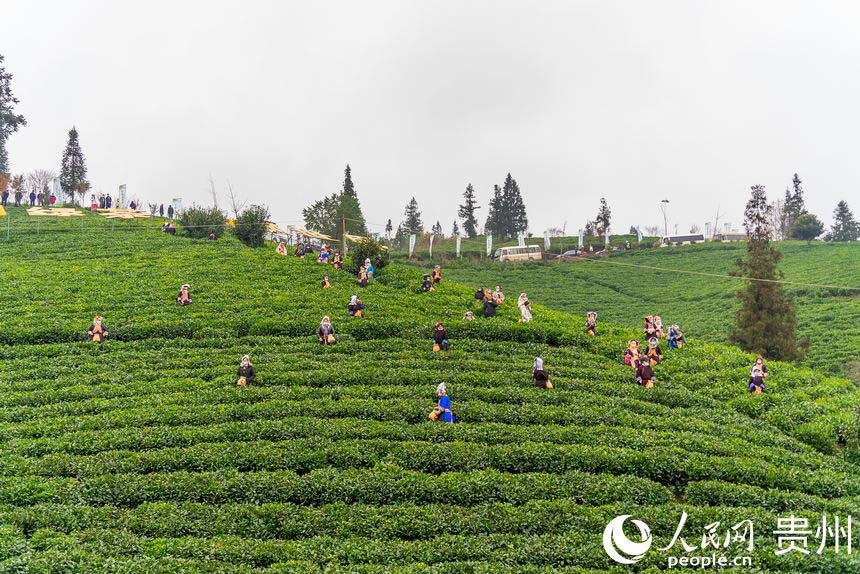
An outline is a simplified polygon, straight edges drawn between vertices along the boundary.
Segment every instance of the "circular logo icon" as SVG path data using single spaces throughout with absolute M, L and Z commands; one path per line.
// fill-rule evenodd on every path
M 641 560 L 652 544 L 652 538 L 649 526 L 640 520 L 634 519 L 630 521 L 638 527 L 641 540 L 637 541 L 630 540 L 624 532 L 623 526 L 625 522 L 632 515 L 620 515 L 610 521 L 605 528 L 603 535 L 603 545 L 607 555 L 619 564 L 631 565 Z

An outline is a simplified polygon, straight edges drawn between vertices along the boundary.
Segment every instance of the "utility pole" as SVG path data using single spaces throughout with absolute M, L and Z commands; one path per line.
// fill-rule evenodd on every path
M 348 247 L 347 248 L 346 229 L 346 219 L 343 215 L 342 224 L 342 240 L 343 254 L 343 258 L 346 259 Z

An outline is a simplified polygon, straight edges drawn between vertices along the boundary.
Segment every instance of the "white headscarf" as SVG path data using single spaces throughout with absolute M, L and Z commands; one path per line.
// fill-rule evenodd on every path
M 447 388 L 446 383 L 442 382 L 437 386 L 436 390 L 437 394 L 445 392 Z
M 329 324 L 330 326 L 331 321 L 329 317 L 330 316 L 324 316 L 321 321 L 321 325 L 324 325 L 322 326 Z
M 357 301 L 357 295 L 352 295 L 350 301 L 349 305 L 355 305 Z
M 533 365 L 533 369 L 536 370 L 543 370 L 544 364 L 543 358 L 537 357 L 534 360 Z
M 244 355 L 241 359 L 241 364 L 244 366 L 247 360 L 247 365 L 249 366 L 253 364 L 251 363 L 248 355 Z

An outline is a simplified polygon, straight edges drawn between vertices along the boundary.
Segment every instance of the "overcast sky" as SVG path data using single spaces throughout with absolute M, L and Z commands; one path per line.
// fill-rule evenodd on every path
M 13 172 L 42 168 L 58 169 L 69 128 L 77 126 L 94 189 L 112 193 L 124 182 L 130 195 L 150 202 L 182 197 L 185 204 L 207 201 L 209 173 L 222 193 L 228 179 L 243 197 L 270 206 L 274 220 L 300 223 L 302 206 L 341 187 L 344 166 L 349 162 L 363 211 L 375 232 L 391 217 L 396 228 L 409 197 L 416 196 L 427 228 L 438 219 L 449 234 L 464 187 L 471 181 L 483 206 L 509 171 L 521 187 L 533 233 L 565 224 L 571 236 L 594 214 L 603 195 L 613 210 L 613 232 L 660 222 L 659 199 L 670 199 L 669 220 L 683 232 L 724 212 L 722 220 L 739 224 L 751 184 L 764 184 L 772 196 L 781 195 L 796 170 L 804 181 L 808 207 L 829 225 L 835 204 L 843 198 L 860 212 L 860 164 L 857 154 L 860 125 L 860 2 L 648 1 L 379 1 L 62 1 L 2 0 L 0 48 L 28 124 L 8 141 Z

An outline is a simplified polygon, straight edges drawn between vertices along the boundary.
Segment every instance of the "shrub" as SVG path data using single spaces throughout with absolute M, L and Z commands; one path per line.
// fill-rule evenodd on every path
M 267 230 L 269 211 L 267 207 L 259 205 L 252 205 L 241 212 L 237 218 L 233 233 L 243 244 L 253 247 L 258 247 L 264 245 L 264 235 Z
M 193 207 L 184 211 L 179 221 L 183 231 L 188 237 L 195 238 L 207 238 L 212 233 L 219 237 L 222 235 L 226 221 L 222 212 L 214 207 Z M 154 213 L 155 204 L 151 204 L 150 206 Z
M 374 239 L 366 238 L 350 246 L 348 256 L 346 262 L 346 269 L 357 275 L 360 267 L 366 259 L 370 259 L 377 273 L 388 263 L 388 254 L 382 242 L 373 240 Z

